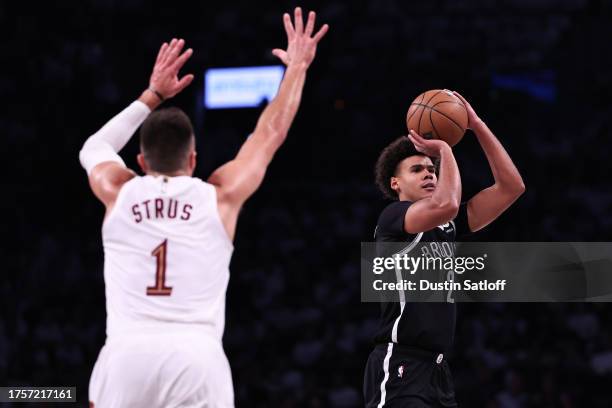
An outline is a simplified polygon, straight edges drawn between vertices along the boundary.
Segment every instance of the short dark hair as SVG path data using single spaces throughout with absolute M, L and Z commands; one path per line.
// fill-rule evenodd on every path
M 401 136 L 385 147 L 379 156 L 375 168 L 375 180 L 378 187 L 386 197 L 394 200 L 398 200 L 398 193 L 390 187 L 390 181 L 391 177 L 395 176 L 397 171 L 398 165 L 407 158 L 416 155 L 427 156 L 417 151 L 413 143 L 405 136 Z
M 190 119 L 181 109 L 173 107 L 153 111 L 142 125 L 140 132 L 140 147 L 146 161 L 151 170 L 159 172 L 173 172 L 181 169 L 185 167 L 190 149 L 194 136 L 193 128 Z

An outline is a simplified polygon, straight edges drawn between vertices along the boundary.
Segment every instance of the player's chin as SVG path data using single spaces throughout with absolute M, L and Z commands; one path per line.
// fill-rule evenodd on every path
M 428 198 L 432 196 L 434 194 L 435 188 L 423 188 L 421 192 L 421 198 Z

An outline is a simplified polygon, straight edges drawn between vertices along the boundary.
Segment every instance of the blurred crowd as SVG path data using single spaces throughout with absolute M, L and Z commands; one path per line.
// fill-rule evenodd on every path
M 261 190 L 245 206 L 239 222 L 228 295 L 224 344 L 233 371 L 237 407 L 354 407 L 362 405 L 361 388 L 365 364 L 378 321 L 379 305 L 360 303 L 359 274 L 360 242 L 371 240 L 377 217 L 386 204 L 373 183 L 373 166 L 380 149 L 405 131 L 404 115 L 411 100 L 423 90 L 443 87 L 460 90 L 506 146 L 526 181 L 527 192 L 499 221 L 469 239 L 480 241 L 607 241 L 612 225 L 612 191 L 609 187 L 612 107 L 608 96 L 612 91 L 612 56 L 605 51 L 612 29 L 612 3 L 606 0 L 505 0 L 406 2 L 388 0 L 348 2 L 304 2 L 331 26 L 308 76 L 302 107 L 285 146 L 278 153 Z M 5 147 L 2 209 L 4 240 L 0 253 L 5 263 L 0 286 L 0 385 L 77 385 L 79 406 L 86 406 L 87 382 L 104 337 L 105 320 L 100 227 L 104 209 L 89 192 L 86 177 L 77 161 L 83 140 L 144 90 L 159 43 L 175 36 L 184 37 L 196 53 L 185 69 L 196 74 L 194 84 L 172 102 L 192 116 L 198 135 L 198 176 L 205 178 L 217 166 L 231 158 L 254 125 L 260 110 L 204 111 L 201 99 L 205 67 L 276 64 L 269 50 L 286 44 L 280 16 L 296 2 L 194 4 L 161 2 L 92 0 L 57 4 L 2 3 L 0 22 L 12 32 L 11 40 L 5 43 L 0 87 L 5 103 L 0 115 Z M 612 315 L 607 304 L 479 304 L 459 304 L 456 343 L 450 359 L 458 400 L 463 407 L 509 408 L 530 407 L 612 407 Z M 470 132 L 455 149 L 461 171 L 465 200 L 492 181 L 486 160 Z M 123 157 L 135 169 L 136 140 L 127 145 Z

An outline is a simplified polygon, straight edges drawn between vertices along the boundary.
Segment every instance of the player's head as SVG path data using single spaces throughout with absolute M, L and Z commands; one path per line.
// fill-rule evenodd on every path
M 158 173 L 170 175 L 177 175 L 181 174 L 192 175 L 196 164 L 195 139 L 190 119 L 183 111 L 175 107 L 171 107 L 154 111 L 148 117 L 142 125 L 140 133 L 140 146 L 141 152 L 138 156 L 138 162 L 145 173 Z
M 386 197 L 396 200 L 416 201 L 431 196 L 435 189 L 437 184 L 436 165 L 431 158 L 417 151 L 413 143 L 406 137 L 402 136 L 391 143 L 382 151 L 377 161 L 375 170 L 376 182 L 379 188 Z

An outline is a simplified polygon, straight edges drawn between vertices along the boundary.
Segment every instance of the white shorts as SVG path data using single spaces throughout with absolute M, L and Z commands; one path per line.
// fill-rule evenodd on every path
M 233 387 L 230 367 L 220 341 L 210 336 L 200 334 L 178 333 L 152 333 L 124 336 L 108 339 L 101 351 L 94 367 L 89 386 L 89 399 L 95 408 L 144 407 L 148 408 L 163 407 L 184 407 L 219 408 L 234 407 Z

